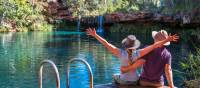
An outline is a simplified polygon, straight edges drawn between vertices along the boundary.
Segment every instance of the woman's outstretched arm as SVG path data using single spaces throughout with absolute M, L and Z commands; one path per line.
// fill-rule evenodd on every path
M 86 30 L 87 35 L 89 35 L 95 38 L 107 48 L 113 55 L 119 57 L 120 51 L 118 48 L 113 45 L 109 43 L 103 38 L 97 34 L 95 29 L 93 28 L 94 29 L 89 28 L 87 29 Z

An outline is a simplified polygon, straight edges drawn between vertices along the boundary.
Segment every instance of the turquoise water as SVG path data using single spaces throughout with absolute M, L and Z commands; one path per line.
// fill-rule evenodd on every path
M 101 83 L 105 83 L 110 82 L 112 74 L 119 72 L 119 63 L 116 58 L 106 51 L 103 46 L 95 41 L 91 41 L 84 33 L 72 32 L 56 31 L 58 32 L 51 32 L 47 33 L 43 32 L 18 33 L 4 33 L 0 34 L 0 42 L 1 40 L 0 47 L 0 88 L 36 88 L 38 85 L 38 73 L 39 65 L 42 60 L 49 59 L 55 62 L 59 70 L 61 79 L 61 88 L 65 88 L 66 82 L 66 76 L 65 78 L 66 70 L 66 63 L 69 59 L 76 58 L 82 58 L 87 60 L 91 66 L 93 71 L 95 84 Z M 71 65 L 71 88 L 85 88 L 89 87 L 89 81 L 86 67 L 81 63 L 76 62 Z M 45 65 L 44 70 L 43 84 L 44 88 L 55 88 L 55 80 L 54 82 L 55 77 L 53 72 L 49 65 Z
M 86 60 L 90 64 L 93 71 L 94 79 L 94 84 L 103 84 L 112 82 L 112 74 L 119 73 L 119 62 L 117 58 L 113 56 L 97 41 L 93 38 L 86 36 L 85 33 L 81 32 L 53 31 L 55 32 L 39 32 L 17 33 L 1 33 L 0 36 L 0 88 L 37 88 L 38 84 L 38 73 L 39 65 L 42 60 L 49 59 L 55 62 L 57 66 L 60 73 L 61 81 L 61 88 L 65 88 L 66 84 L 66 62 L 73 58 L 81 58 Z M 142 46 L 147 45 L 153 43 L 151 36 L 151 30 L 154 30 L 154 27 L 150 27 L 145 29 L 135 30 L 139 28 L 131 27 L 132 31 L 121 32 L 118 30 L 121 26 L 110 27 L 110 32 L 101 35 L 104 37 L 110 42 L 119 47 L 121 41 L 126 35 L 130 34 L 134 34 L 142 41 Z M 89 80 L 87 70 L 85 66 L 82 63 L 76 62 L 71 65 L 71 72 L 70 76 L 71 84 L 71 88 L 89 88 Z M 185 53 L 189 52 L 187 48 L 188 45 L 187 40 L 181 40 L 180 42 L 173 44 L 168 48 L 172 52 L 173 58 L 172 62 L 174 70 L 179 70 L 179 62 L 182 58 L 186 57 Z M 44 65 L 43 88 L 55 88 L 55 75 L 49 65 Z M 174 76 L 175 83 L 178 87 L 183 79 L 183 74 L 176 71 L 174 71 Z M 182 36 L 187 35 L 188 32 L 177 30 L 169 32 L 178 33 L 185 33 L 180 35 Z

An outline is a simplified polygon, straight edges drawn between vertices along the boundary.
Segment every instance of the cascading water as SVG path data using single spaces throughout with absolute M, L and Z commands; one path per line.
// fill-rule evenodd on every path
M 81 31 L 80 30 L 80 26 L 81 16 L 79 14 L 77 21 L 77 32 Z
M 98 25 L 97 32 L 103 32 L 103 16 L 99 15 L 101 16 L 98 16 Z
M 3 23 L 3 21 L 6 15 L 6 13 L 5 11 L 0 19 L 0 25 L 4 24 Z

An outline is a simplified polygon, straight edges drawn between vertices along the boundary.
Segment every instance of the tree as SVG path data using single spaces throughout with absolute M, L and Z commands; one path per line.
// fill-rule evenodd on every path
M 14 28 L 16 28 L 17 31 L 21 31 L 38 30 L 51 30 L 51 28 L 52 26 L 45 21 L 44 16 L 42 13 L 42 9 L 40 8 L 39 4 L 36 3 L 35 5 L 35 9 L 33 9 L 33 6 L 30 1 L 29 3 L 27 0 L 3 0 L 5 1 L 0 1 L 0 3 L 4 3 L 0 5 L 1 9 L 0 8 L 0 13 L 6 13 L 6 15 L 3 20 L 4 23 L 12 26 L 13 27 L 8 27 L 4 25 L 1 25 L 0 27 L 1 31 L 8 31 Z

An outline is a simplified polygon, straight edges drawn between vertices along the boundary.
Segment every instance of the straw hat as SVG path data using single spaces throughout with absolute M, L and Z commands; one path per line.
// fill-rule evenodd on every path
M 124 48 L 133 49 L 137 49 L 140 45 L 140 41 L 134 36 L 136 35 L 128 35 L 127 37 L 122 40 L 122 45 Z
M 152 36 L 154 40 L 161 41 L 167 38 L 168 36 L 168 35 L 167 31 L 163 30 L 159 30 L 161 31 L 156 32 L 158 31 L 152 31 Z M 164 44 L 162 44 L 166 46 L 170 45 L 170 42 L 168 42 Z

